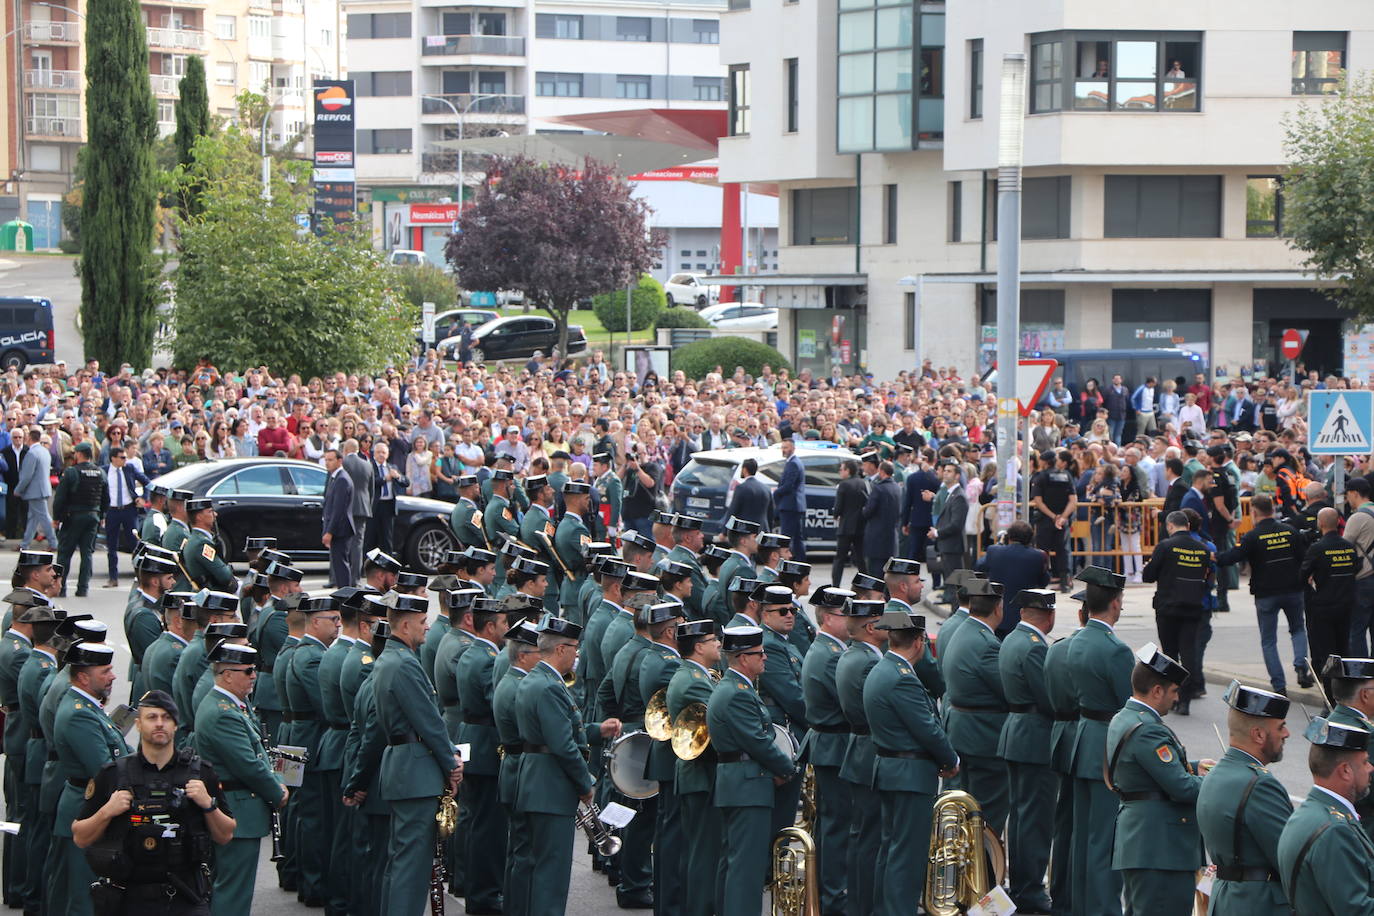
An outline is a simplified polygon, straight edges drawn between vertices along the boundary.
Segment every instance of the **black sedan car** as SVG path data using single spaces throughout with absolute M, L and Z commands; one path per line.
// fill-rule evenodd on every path
M 316 463 L 279 458 L 240 458 L 187 464 L 155 479 L 155 484 L 189 490 L 198 497 L 211 497 L 217 513 L 217 535 L 221 554 L 231 560 L 243 560 L 245 539 L 251 535 L 277 537 L 279 547 L 297 560 L 328 560 L 328 550 L 321 544 L 321 522 L 327 471 Z M 399 558 L 408 568 L 434 574 L 444 551 L 459 547 L 447 523 L 452 506 L 442 501 L 401 495 L 397 497 L 393 543 Z
M 478 362 L 488 362 L 511 359 L 529 359 L 537 349 L 547 357 L 558 343 L 557 325 L 552 318 L 531 314 L 516 316 L 506 316 L 487 322 L 475 330 L 472 341 L 473 359 Z M 581 326 L 569 325 L 569 356 L 576 356 L 587 351 L 587 339 Z M 440 351 L 444 353 L 444 344 L 440 344 Z

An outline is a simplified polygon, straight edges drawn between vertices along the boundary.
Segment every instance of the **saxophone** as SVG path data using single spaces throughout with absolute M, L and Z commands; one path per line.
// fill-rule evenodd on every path
M 985 828 L 978 803 L 971 794 L 955 790 L 941 793 L 934 804 L 924 905 L 930 916 L 957 916 L 964 913 L 991 889 L 992 877 L 1002 870 L 1003 855 L 1000 841 Z
M 782 829 L 772 843 L 772 877 L 769 884 L 772 903 L 770 916 L 820 916 L 819 889 L 819 868 L 816 845 L 814 840 L 816 815 L 816 788 L 814 767 L 807 766 L 803 780 L 800 819 L 797 825 Z
M 455 830 L 458 817 L 458 802 L 451 792 L 446 791 L 439 799 L 439 805 L 436 815 L 436 847 L 432 867 L 429 899 L 431 916 L 445 916 L 445 890 L 446 868 L 445 864 L 448 840 Z

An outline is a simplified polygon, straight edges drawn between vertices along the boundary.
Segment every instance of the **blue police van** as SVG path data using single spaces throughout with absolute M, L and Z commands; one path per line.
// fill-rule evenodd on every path
M 781 476 L 784 460 L 780 446 L 767 448 L 744 448 L 698 451 L 675 477 L 671 489 L 673 511 L 702 519 L 708 538 L 722 531 L 731 494 L 741 478 L 740 467 L 745 459 L 754 458 L 759 465 L 758 480 L 771 490 L 776 486 Z M 836 544 L 836 520 L 833 515 L 836 489 L 840 480 L 840 465 L 844 460 L 859 457 L 849 450 L 824 443 L 804 442 L 797 444 L 796 453 L 805 467 L 806 514 L 804 532 L 808 551 L 833 551 Z
M 33 297 L 0 297 L 0 369 L 21 368 L 33 363 L 52 363 L 55 359 L 55 335 L 52 303 L 47 298 Z

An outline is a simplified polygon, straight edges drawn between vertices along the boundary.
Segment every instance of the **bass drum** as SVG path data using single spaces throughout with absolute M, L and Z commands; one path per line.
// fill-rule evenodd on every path
M 653 740 L 646 732 L 637 731 L 622 735 L 612 743 L 609 754 L 608 769 L 613 785 L 621 794 L 634 799 L 645 799 L 655 797 L 659 792 L 659 781 L 647 779 L 645 774 Z

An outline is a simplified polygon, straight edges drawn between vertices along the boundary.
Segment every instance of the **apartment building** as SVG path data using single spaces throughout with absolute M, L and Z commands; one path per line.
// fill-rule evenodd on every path
M 235 96 L 246 89 L 267 93 L 274 103 L 268 126 L 272 143 L 300 134 L 308 122 L 306 90 L 312 79 L 336 77 L 344 68 L 338 0 L 152 0 L 140 3 L 148 44 L 151 87 L 157 103 L 158 130 L 165 137 L 174 132 L 179 83 L 191 55 L 204 58 L 212 112 L 228 117 L 236 113 Z M 20 58 L 15 62 L 16 44 L 5 42 L 6 76 L 3 160 L 0 164 L 0 222 L 19 216 L 33 224 L 35 248 L 55 247 L 61 235 L 61 200 L 71 187 L 77 152 L 86 139 L 85 84 L 85 0 L 21 0 L 5 9 L 5 28 L 15 30 Z
M 720 180 L 778 183 L 781 232 L 778 275 L 760 278 L 767 302 L 783 307 L 779 344 L 799 365 L 817 371 L 864 366 L 884 377 L 933 356 L 938 364 L 988 365 L 995 352 L 997 136 L 1002 56 L 1015 51 L 1028 57 L 1022 243 L 1021 346 L 1027 352 L 1072 348 L 1180 346 L 1194 351 L 1219 375 L 1275 364 L 1284 327 L 1309 331 L 1304 357 L 1313 368 L 1340 370 L 1348 330 L 1341 314 L 1308 280 L 1283 237 L 1283 115 L 1334 92 L 1346 70 L 1374 68 L 1374 7 L 1352 0 L 1305 7 L 1273 2 L 1138 3 L 1127 0 L 961 0 L 949 2 L 733 0 L 722 18 L 721 53 L 729 68 L 730 136 L 720 142 Z

